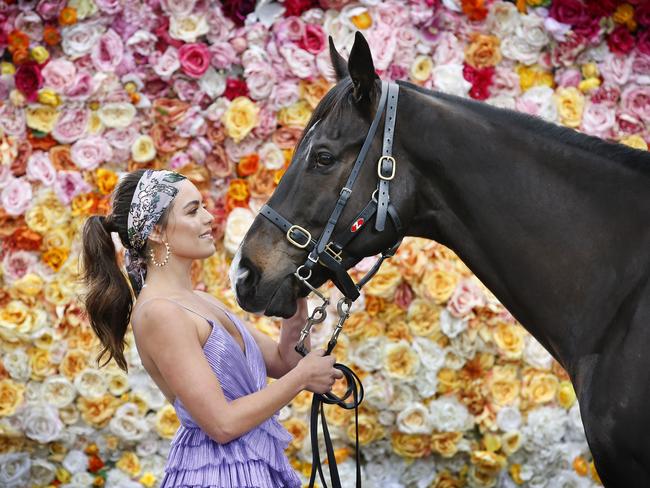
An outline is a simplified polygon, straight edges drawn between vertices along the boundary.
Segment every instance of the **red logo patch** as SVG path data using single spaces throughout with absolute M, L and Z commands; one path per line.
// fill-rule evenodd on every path
M 359 218 L 352 226 L 351 228 L 351 232 L 355 233 L 356 232 L 362 227 L 364 223 L 364 219 L 363 218 Z

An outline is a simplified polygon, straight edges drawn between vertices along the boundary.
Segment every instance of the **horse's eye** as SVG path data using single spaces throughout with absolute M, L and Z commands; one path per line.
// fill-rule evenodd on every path
M 332 164 L 335 160 L 334 156 L 332 154 L 325 152 L 319 152 L 316 157 L 316 161 L 318 165 L 327 166 Z

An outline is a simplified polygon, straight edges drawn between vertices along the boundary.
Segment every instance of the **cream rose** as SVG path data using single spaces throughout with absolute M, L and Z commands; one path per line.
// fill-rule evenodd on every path
M 255 216 L 250 210 L 242 207 L 237 207 L 232 210 L 227 219 L 224 237 L 224 245 L 227 251 L 234 255 L 237 251 L 238 248 L 246 233 L 252 224 Z
M 140 135 L 134 141 L 131 148 L 131 155 L 134 162 L 143 163 L 153 160 L 156 156 L 156 150 L 154 142 L 151 136 L 147 135 Z

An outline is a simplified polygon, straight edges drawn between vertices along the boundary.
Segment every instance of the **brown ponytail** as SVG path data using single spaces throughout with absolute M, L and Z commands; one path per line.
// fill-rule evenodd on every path
M 118 234 L 123 246 L 131 248 L 128 238 L 127 229 L 129 208 L 138 183 L 145 170 L 138 170 L 124 175 L 116 187 L 112 195 L 112 212 L 109 216 L 97 215 L 89 217 L 84 224 L 82 232 L 82 263 L 83 269 L 81 276 L 86 292 L 82 299 L 92 328 L 104 346 L 97 358 L 98 363 L 105 354 L 109 354 L 108 360 L 98 367 L 104 367 L 113 357 L 121 369 L 128 373 L 128 367 L 124 355 L 125 337 L 129 322 L 134 300 L 139 294 L 134 277 L 129 276 L 128 282 L 124 273 L 118 265 L 115 246 L 111 236 L 111 231 Z M 166 210 L 160 220 L 160 224 L 164 229 L 171 204 Z

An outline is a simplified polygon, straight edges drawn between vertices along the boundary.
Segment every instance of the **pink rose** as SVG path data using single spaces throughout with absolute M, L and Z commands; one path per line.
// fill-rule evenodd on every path
M 298 100 L 299 96 L 298 87 L 296 83 L 288 81 L 282 81 L 274 86 L 268 101 L 270 109 L 278 110 L 294 103 Z
M 576 68 L 569 68 L 565 69 L 560 69 L 556 71 L 555 76 L 555 80 L 557 84 L 561 87 L 568 87 L 570 86 L 577 87 L 582 79 L 582 75 L 580 71 Z
M 3 129 L 6 134 L 17 138 L 24 138 L 26 133 L 26 122 L 24 110 L 22 108 L 16 107 L 10 103 L 5 103 L 0 106 L 0 128 Z
M 109 28 L 100 38 L 98 42 L 93 47 L 91 53 L 91 59 L 97 71 L 104 72 L 113 72 L 121 62 L 124 56 L 124 46 L 122 40 L 114 30 Z
M 71 148 L 71 159 L 81 170 L 93 170 L 103 163 L 110 160 L 112 156 L 112 150 L 109 144 L 104 138 L 97 136 L 90 136 L 76 141 Z
M 610 107 L 614 108 L 618 103 L 620 96 L 620 90 L 618 86 L 605 83 L 592 92 L 591 99 L 592 103 L 604 104 Z
M 485 305 L 485 297 L 482 291 L 474 281 L 469 279 L 462 279 L 459 282 L 447 304 L 448 311 L 454 316 L 458 318 L 462 318 L 469 314 L 474 307 Z
M 2 265 L 4 271 L 4 275 L 3 277 L 8 284 L 12 284 L 19 279 L 36 268 L 39 262 L 39 258 L 35 252 L 20 250 L 8 252 L 4 256 Z
M 617 56 L 612 53 L 607 53 L 603 62 L 599 63 L 599 68 L 602 76 L 605 81 L 612 84 L 625 85 L 629 80 L 632 70 L 632 66 L 635 58 L 634 54 L 627 56 Z
M 298 41 L 298 45 L 303 49 L 308 52 L 315 55 L 322 51 L 325 47 L 326 43 L 326 39 L 325 34 L 321 26 L 316 24 L 310 24 L 306 25 L 303 37 Z
M 397 287 L 394 300 L 396 304 L 403 310 L 408 310 L 410 304 L 414 298 L 414 294 L 412 289 L 407 282 L 403 282 Z
M 66 205 L 69 205 L 74 197 L 80 194 L 90 192 L 92 188 L 83 178 L 82 173 L 75 171 L 62 170 L 58 172 L 54 185 L 55 193 L 61 202 Z
M 584 133 L 606 139 L 611 137 L 611 131 L 615 124 L 615 111 L 613 107 L 610 107 L 604 104 L 594 103 L 587 103 L 583 113 L 581 129 Z
M 126 44 L 133 52 L 143 56 L 150 56 L 154 52 L 157 39 L 155 35 L 148 31 L 142 30 L 138 30 L 130 36 L 126 42 Z
M 139 135 L 138 128 L 133 124 L 124 128 L 115 128 L 106 130 L 103 134 L 103 136 L 108 143 L 115 149 L 120 150 L 120 149 L 129 150 Z
M 638 32 L 637 39 L 637 48 L 639 52 L 644 54 L 650 56 L 650 30 L 645 29 Z
M 277 128 L 278 124 L 276 116 L 276 112 L 264 106 L 260 111 L 258 115 L 258 124 L 253 130 L 253 134 L 257 137 L 261 139 L 265 139 L 272 135 Z
M 584 5 L 580 0 L 554 0 L 551 5 L 549 12 L 549 16 L 563 23 L 573 25 L 580 25 L 588 19 L 586 7 Z
M 178 51 L 174 46 L 168 46 L 162 54 L 155 50 L 149 57 L 148 61 L 155 73 L 163 80 L 169 80 L 176 70 L 177 71 L 181 66 Z
M 119 13 L 122 9 L 122 5 L 120 0 L 94 0 L 94 2 L 99 9 L 104 13 L 109 15 L 113 15 Z
M 32 187 L 26 178 L 11 178 L 3 189 L 0 198 L 1 203 L 5 210 L 9 215 L 16 216 L 23 214 L 28 208 L 32 198 Z
M 186 152 L 179 151 L 174 154 L 168 161 L 168 165 L 171 170 L 176 170 L 188 164 L 192 161 Z
M 173 81 L 173 88 L 180 100 L 185 101 L 189 101 L 194 104 L 198 104 L 204 95 L 199 86 L 194 80 L 190 80 L 179 78 Z
M 205 135 L 207 131 L 207 127 L 204 116 L 201 113 L 201 109 L 198 107 L 190 107 L 183 115 L 176 125 L 175 130 L 178 135 L 182 137 L 192 138 Z
M 92 76 L 89 72 L 84 70 L 79 72 L 76 74 L 72 83 L 65 91 L 66 96 L 72 100 L 83 101 L 89 98 L 93 93 L 95 88 Z
M 514 70 L 506 68 L 502 66 L 496 66 L 492 82 L 491 91 L 495 97 L 497 95 L 518 96 L 521 92 L 521 87 L 519 77 L 517 73 Z
M 75 65 L 65 58 L 59 58 L 49 61 L 42 71 L 44 81 L 44 85 L 53 89 L 58 92 L 64 93 L 69 88 L 73 85 L 77 71 Z
M 619 139 L 624 136 L 642 133 L 645 129 L 644 123 L 635 114 L 619 109 L 616 114 L 615 138 Z
M 621 104 L 624 110 L 637 116 L 641 120 L 650 121 L 650 86 L 640 86 L 632 84 L 624 88 L 621 97 Z
M 567 39 L 565 42 L 554 43 L 550 49 L 550 63 L 555 67 L 559 67 L 563 66 L 567 67 L 576 64 L 576 60 L 579 54 L 584 51 L 588 39 L 574 32 Z
M 275 22 L 272 28 L 277 43 L 280 45 L 290 42 L 298 42 L 304 37 L 306 28 L 305 23 L 298 17 L 288 17 Z
M 279 48 L 280 53 L 286 62 L 289 69 L 296 77 L 304 79 L 309 79 L 315 76 L 317 71 L 316 70 L 314 55 L 300 48 L 296 45 L 287 43 Z
M 650 84 L 650 53 L 642 53 L 638 51 L 635 54 L 634 59 L 632 65 L 632 80 L 638 84 Z
M 91 113 L 85 108 L 81 107 L 79 108 L 70 108 L 63 111 L 56 122 L 52 135 L 59 142 L 64 144 L 74 142 L 83 136 L 86 132 Z
M 27 10 L 19 13 L 14 22 L 14 27 L 28 35 L 32 39 L 41 39 L 43 36 L 44 27 L 40 16 L 36 12 Z
M 462 46 L 457 37 L 452 32 L 445 32 L 440 35 L 433 57 L 434 65 L 461 64 L 463 63 L 464 57 Z
M 31 181 L 39 181 L 46 186 L 51 186 L 54 182 L 56 178 L 56 170 L 52 164 L 48 154 L 43 151 L 36 151 L 28 158 L 26 176 Z
M 57 18 L 60 12 L 67 4 L 67 0 L 42 0 L 37 4 L 36 10 L 41 17 L 45 20 L 52 20 Z
M 180 47 L 178 52 L 181 68 L 185 74 L 193 78 L 200 78 L 206 71 L 210 65 L 210 52 L 207 46 L 202 43 L 187 43 Z
M 244 75 L 246 79 L 246 85 L 248 88 L 251 98 L 255 100 L 261 100 L 269 97 L 273 88 L 277 81 L 275 73 L 267 63 L 254 62 L 246 66 L 244 71 Z
M 207 156 L 213 149 L 213 147 L 209 140 L 205 136 L 201 136 L 193 139 L 187 148 L 187 155 L 194 161 L 199 164 L 204 164 Z
M 382 3 L 378 3 L 375 7 L 375 11 L 377 15 L 377 21 L 382 24 L 390 26 L 396 29 L 396 34 L 399 38 L 401 32 L 409 30 L 408 28 L 402 28 L 410 23 L 410 16 L 409 7 L 403 3 L 393 2 L 386 2 Z
M 212 66 L 218 69 L 222 69 L 229 70 L 231 67 L 238 59 L 234 49 L 230 43 L 226 42 L 220 42 L 215 44 L 211 44 L 209 48 L 211 55 L 211 62 Z

